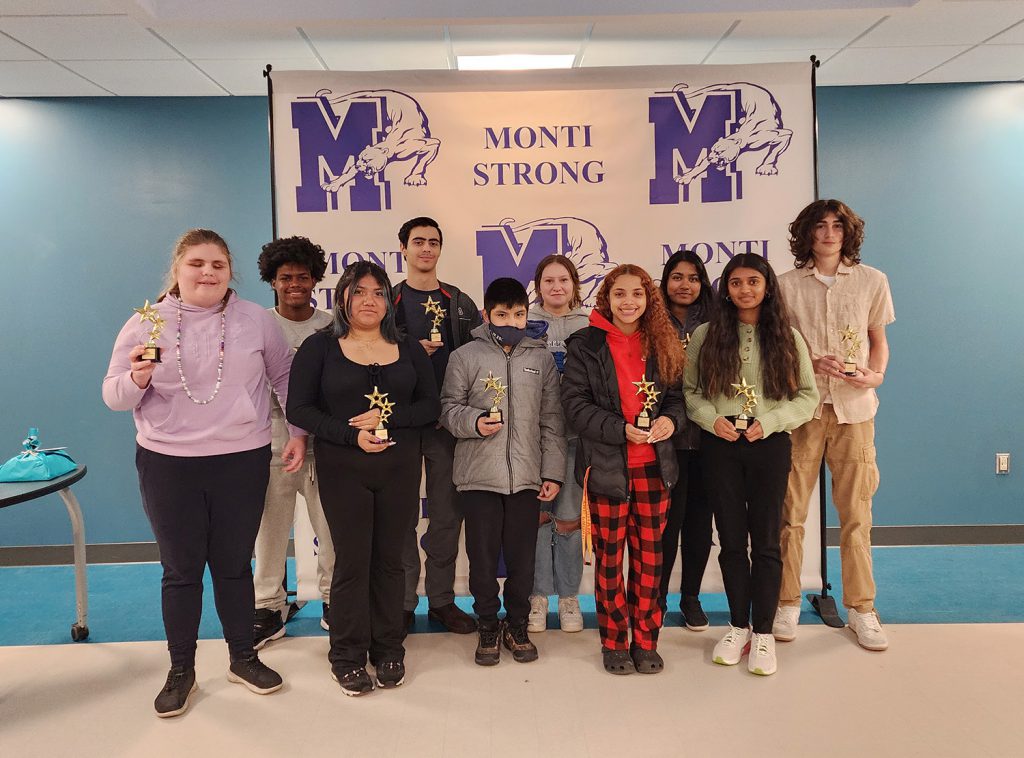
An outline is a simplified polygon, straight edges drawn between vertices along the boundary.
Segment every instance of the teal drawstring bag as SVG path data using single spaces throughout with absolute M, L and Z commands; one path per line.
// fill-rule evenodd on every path
M 0 468 L 0 482 L 19 482 L 46 481 L 74 471 L 77 467 L 76 462 L 65 452 L 66 448 L 40 449 L 37 428 L 31 428 L 27 437 L 23 442 L 24 452 L 6 461 Z

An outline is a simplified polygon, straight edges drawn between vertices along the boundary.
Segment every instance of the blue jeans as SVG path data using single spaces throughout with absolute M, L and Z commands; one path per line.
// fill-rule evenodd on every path
M 582 534 L 579 528 L 568 534 L 559 533 L 555 527 L 554 519 L 570 521 L 579 519 L 581 514 L 582 489 L 575 480 L 574 467 L 577 439 L 572 439 L 568 441 L 567 460 L 567 469 L 564 483 L 557 498 L 549 503 L 541 503 L 541 510 L 549 513 L 552 519 L 539 526 L 537 537 L 534 584 L 532 594 L 547 596 L 556 594 L 560 597 L 575 596 L 578 592 L 583 573 L 582 546 Z

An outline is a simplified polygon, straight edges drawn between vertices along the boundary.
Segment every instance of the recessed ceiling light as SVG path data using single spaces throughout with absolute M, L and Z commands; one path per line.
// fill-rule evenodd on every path
M 502 55 L 461 55 L 457 56 L 458 69 L 463 71 L 474 70 L 510 70 L 571 68 L 575 59 L 573 54 L 504 54 Z

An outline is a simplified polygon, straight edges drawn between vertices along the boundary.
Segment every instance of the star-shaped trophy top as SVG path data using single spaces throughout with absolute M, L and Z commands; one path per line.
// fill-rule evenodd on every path
M 757 385 L 748 384 L 745 377 L 741 377 L 741 382 L 731 384 L 731 387 L 737 391 L 735 397 L 743 396 L 748 397 L 755 396 L 754 391 Z
M 496 407 L 502 398 L 503 399 L 508 388 L 507 385 L 504 385 L 500 377 L 494 377 L 490 370 L 487 376 L 479 380 L 485 384 L 485 391 L 495 391 L 494 404 Z
M 140 317 L 140 323 L 149 322 L 153 324 L 155 330 L 162 330 L 165 324 L 165 322 L 155 307 L 151 306 L 148 300 L 146 300 L 143 307 L 133 309 Z
M 650 410 L 656 402 L 658 397 L 661 393 L 655 390 L 655 383 L 646 380 L 636 381 L 631 383 L 637 388 L 637 395 L 645 394 L 645 400 L 641 403 L 645 409 Z
M 841 330 L 840 334 L 843 341 L 847 341 L 852 342 L 858 340 L 859 336 L 857 330 L 852 327 L 851 325 L 847 325 L 845 329 Z
M 364 397 L 370 400 L 370 408 L 383 408 L 383 405 L 389 393 L 381 393 L 376 385 L 375 385 L 371 394 L 364 395 Z
M 384 399 L 379 406 L 381 410 L 380 415 L 380 424 L 382 425 L 386 423 L 393 411 L 395 403 Z M 384 395 L 386 398 L 386 393 Z

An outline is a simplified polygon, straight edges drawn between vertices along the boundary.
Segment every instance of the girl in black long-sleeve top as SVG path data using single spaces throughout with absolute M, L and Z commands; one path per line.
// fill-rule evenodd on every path
M 395 687 L 405 679 L 402 614 L 405 578 L 402 563 L 403 537 L 413 526 L 418 514 L 420 471 L 420 428 L 437 420 L 440 408 L 433 370 L 424 350 L 416 341 L 400 337 L 395 326 L 391 292 L 386 273 L 373 263 L 359 262 L 346 269 L 336 288 L 333 327 L 306 339 L 293 360 L 287 411 L 289 422 L 315 435 L 316 467 L 321 499 L 337 554 L 331 592 L 329 615 L 331 672 L 347 695 L 361 695 L 374 689 L 365 668 L 367 657 L 375 668 L 377 686 Z M 385 421 L 388 440 L 382 440 L 374 432 L 382 418 L 380 408 L 371 407 L 371 399 L 386 393 L 383 404 L 394 404 Z

